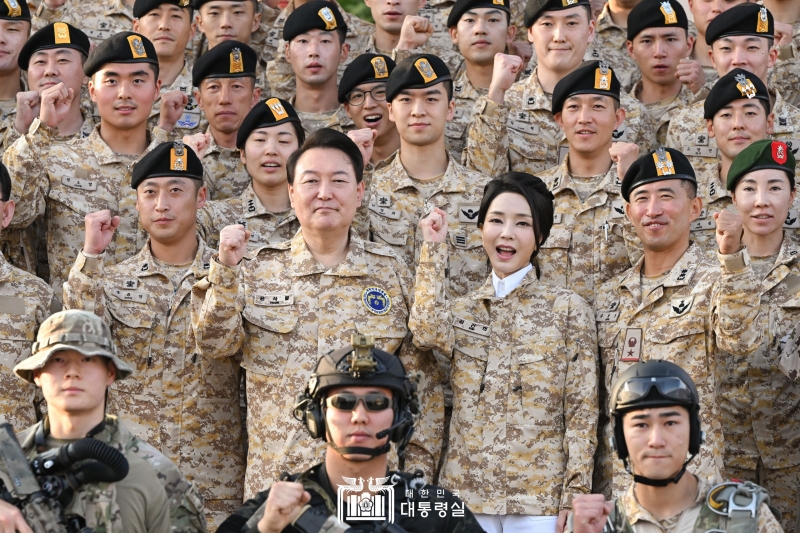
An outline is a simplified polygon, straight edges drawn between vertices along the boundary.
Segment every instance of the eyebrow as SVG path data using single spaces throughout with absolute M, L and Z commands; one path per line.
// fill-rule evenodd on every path
M 183 180 L 186 178 L 179 178 L 171 178 L 165 183 L 168 185 L 173 185 L 177 184 L 180 185 L 184 185 L 185 182 Z M 145 186 L 157 187 L 159 182 L 155 181 L 155 179 L 149 179 L 144 182 Z
M 573 13 L 562 17 L 567 19 L 580 18 L 582 17 L 582 15 L 577 13 Z M 540 17 L 540 19 L 551 19 L 558 18 L 551 14 L 545 14 Z
M 128 77 L 147 76 L 149 71 L 145 70 L 138 70 L 125 75 Z M 122 74 L 114 71 L 107 70 L 103 72 L 103 77 L 122 77 Z
M 675 191 L 676 190 L 671 187 L 663 187 L 658 189 L 654 192 L 665 192 L 674 193 Z M 647 194 L 649 192 L 644 190 L 639 190 L 641 191 L 634 192 L 633 196 L 635 197 Z
M 433 88 L 427 90 L 422 94 L 426 95 L 443 94 L 440 88 Z M 413 94 L 408 90 L 401 90 L 399 94 L 410 96 Z
M 518 213 L 514 216 L 529 218 L 533 219 L 533 216 L 529 214 L 525 213 Z M 497 210 L 493 210 L 488 213 L 488 214 L 501 215 L 505 215 L 506 213 L 502 211 Z
M 678 33 L 673 31 L 663 33 L 659 34 L 655 34 L 646 32 L 642 32 L 639 36 L 641 38 L 653 38 L 659 35 L 662 37 L 674 37 L 678 35 Z
M 487 15 L 498 15 L 502 12 L 498 9 L 491 9 L 491 7 L 489 11 L 484 14 Z M 467 14 L 475 16 L 479 16 L 481 15 L 473 10 L 468 10 L 463 14 Z
M 767 180 L 767 184 L 778 183 L 783 184 L 784 182 L 782 178 L 771 178 Z M 752 178 L 744 178 L 740 181 L 743 183 L 748 183 L 757 184 L 756 180 Z
M 676 411 L 666 411 L 668 412 L 659 413 L 658 418 L 667 418 L 676 416 L 680 416 L 680 412 Z M 648 419 L 652 417 L 652 413 L 643 413 L 639 414 L 633 415 L 631 417 L 632 420 L 639 420 Z
M 309 170 L 302 170 L 301 175 L 311 174 L 315 175 L 319 175 L 322 174 L 318 171 L 311 169 L 307 169 Z M 345 175 L 349 177 L 351 175 L 345 170 L 336 170 L 330 175 Z

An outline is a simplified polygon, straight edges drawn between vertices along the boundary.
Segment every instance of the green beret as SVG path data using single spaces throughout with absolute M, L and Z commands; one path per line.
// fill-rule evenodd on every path
M 795 185 L 795 179 L 796 159 L 791 149 L 782 141 L 765 139 L 753 143 L 739 153 L 732 163 L 727 176 L 726 188 L 730 191 L 734 190 L 739 180 L 746 174 L 765 169 L 783 170 L 788 176 L 792 189 Z
M 558 11 L 572 8 L 581 5 L 591 9 L 591 5 L 589 0 L 528 0 L 524 12 L 524 24 L 526 28 L 530 28 L 536 20 L 540 17 L 543 12 L 550 11 Z
M 389 76 L 387 86 L 387 102 L 391 102 L 402 89 L 415 89 L 428 87 L 444 81 L 452 80 L 449 69 L 442 59 L 432 54 L 417 54 L 408 57 L 399 63 Z
M 57 22 L 48 25 L 42 28 L 32 35 L 21 49 L 18 59 L 18 65 L 23 70 L 27 72 L 32 55 L 39 50 L 61 48 L 69 48 L 77 50 L 88 56 L 90 49 L 90 42 L 88 36 L 83 32 L 75 27 L 63 22 Z
M 704 103 L 704 119 L 712 119 L 724 107 L 736 100 L 743 99 L 759 99 L 766 102 L 767 114 L 769 113 L 770 101 L 766 86 L 755 74 L 737 67 L 718 80 L 713 86 Z
M 331 2 L 320 0 L 313 0 L 296 8 L 287 18 L 283 28 L 283 40 L 289 42 L 299 35 L 310 31 L 316 29 L 327 31 L 340 30 L 346 34 L 347 30 L 347 25 L 338 7 Z
M 714 42 L 723 37 L 731 35 L 744 35 L 770 38 L 774 38 L 774 18 L 767 8 L 754 3 L 745 3 L 736 5 L 716 16 L 708 25 L 705 38 L 706 44 L 710 46 Z
M 0 4 L 0 19 L 13 20 L 23 20 L 31 22 L 31 14 L 26 0 L 3 0 Z
M 233 40 L 228 40 L 220 43 L 203 54 L 196 62 L 192 70 L 192 85 L 198 88 L 204 79 L 211 78 L 221 78 L 256 77 L 257 54 L 251 47 L 244 43 Z
M 674 149 L 662 147 L 648 153 L 634 162 L 625 174 L 621 187 L 621 193 L 626 202 L 630 202 L 630 194 L 637 187 L 654 182 L 672 179 L 682 179 L 696 183 L 696 178 L 694 170 L 687 157 L 681 152 Z
M 151 41 L 142 35 L 134 32 L 119 32 L 101 42 L 90 54 L 84 65 L 84 74 L 91 77 L 105 65 L 111 63 L 147 63 L 158 65 L 158 58 L 154 47 Z
M 164 4 L 173 5 L 191 10 L 192 6 L 190 0 L 135 0 L 133 8 L 133 18 L 139 18 L 160 6 Z
M 343 74 L 342 79 L 338 87 L 338 99 L 340 103 L 345 103 L 350 92 L 352 92 L 358 85 L 382 81 L 388 81 L 389 76 L 396 67 L 396 63 L 387 55 L 371 53 L 365 53 L 358 56 L 348 65 Z
M 636 36 L 644 30 L 648 28 L 667 28 L 674 27 L 688 30 L 688 18 L 685 11 L 681 5 L 677 0 L 643 0 L 632 9 L 628 17 L 627 39 L 632 42 Z
M 552 105 L 552 115 L 561 112 L 566 99 L 574 95 L 583 94 L 595 94 L 609 96 L 619 101 L 621 88 L 620 83 L 610 66 L 605 61 L 591 61 L 585 63 L 559 81 L 553 90 Z
M 131 187 L 137 189 L 141 182 L 149 178 L 172 177 L 183 177 L 203 181 L 203 167 L 202 163 L 192 148 L 179 141 L 162 143 L 146 154 L 135 164 L 132 172 Z
M 501 10 L 510 14 L 510 0 L 457 0 L 451 10 L 447 20 L 447 28 L 456 26 L 464 13 L 475 8 L 492 8 Z
M 260 128 L 275 126 L 283 123 L 290 122 L 302 123 L 292 105 L 288 101 L 274 97 L 262 101 L 255 105 L 249 112 L 244 119 L 237 133 L 236 145 L 239 150 L 243 149 L 248 138 L 253 131 Z

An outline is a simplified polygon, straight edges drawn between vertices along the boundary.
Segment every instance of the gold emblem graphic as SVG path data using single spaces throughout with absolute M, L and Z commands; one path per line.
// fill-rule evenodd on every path
M 182 141 L 176 141 L 170 152 L 170 169 L 174 171 L 186 171 L 186 151 Z
M 20 5 L 17 0 L 4 0 L 6 5 L 8 9 L 8 17 L 22 17 L 22 10 Z
M 757 90 L 751 80 L 746 78 L 744 74 L 738 74 L 734 77 L 737 83 L 737 88 L 741 91 L 742 96 L 746 97 L 750 99 L 756 96 Z
M 595 77 L 594 89 L 601 90 L 611 90 L 611 78 L 612 70 L 608 64 L 601 60 L 596 70 Z
M 240 48 L 234 48 L 230 54 L 230 64 L 229 73 L 233 74 L 236 73 L 244 73 L 244 68 L 242 54 Z
M 146 51 L 142 40 L 140 36 L 136 35 L 132 35 L 127 38 L 128 39 L 132 54 L 134 59 L 147 58 Z
M 54 23 L 54 28 L 55 44 L 69 44 L 71 43 L 69 31 L 69 27 L 65 23 L 61 22 Z
M 420 58 L 414 63 L 416 68 L 422 76 L 425 83 L 428 83 L 437 79 L 438 77 L 434 71 L 430 64 L 426 58 Z
M 337 26 L 336 20 L 334 15 L 330 8 L 324 7 L 317 13 L 324 22 L 326 26 L 325 30 L 334 30 Z
M 385 61 L 382 57 L 378 56 L 371 60 L 371 64 L 373 65 L 375 76 L 378 79 L 387 78 L 389 74 L 387 65 Z
M 769 33 L 769 27 L 767 9 L 766 7 L 761 7 L 759 12 L 757 25 L 756 32 L 759 33 Z
M 268 106 L 272 113 L 276 121 L 278 121 L 289 118 L 289 116 L 284 107 L 278 98 L 271 98 L 266 101 L 266 105 Z
M 671 5 L 669 1 L 661 2 L 661 6 L 660 10 L 665 18 L 665 24 L 677 24 L 678 22 L 677 15 Z
M 658 176 L 673 175 L 674 173 L 674 166 L 669 152 L 667 152 L 665 148 L 659 148 L 653 155 Z

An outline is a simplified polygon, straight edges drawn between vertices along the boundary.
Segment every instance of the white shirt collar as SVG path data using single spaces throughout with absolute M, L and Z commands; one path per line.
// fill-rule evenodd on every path
M 533 268 L 530 262 L 527 266 L 510 275 L 509 275 L 502 279 L 497 276 L 493 269 L 492 274 L 492 279 L 495 295 L 497 297 L 503 298 L 519 286 L 522 280 L 529 271 Z

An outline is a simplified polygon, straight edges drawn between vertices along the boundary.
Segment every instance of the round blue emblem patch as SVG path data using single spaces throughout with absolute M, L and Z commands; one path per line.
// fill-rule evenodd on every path
M 391 299 L 385 290 L 377 287 L 367 287 L 362 294 L 362 301 L 367 309 L 372 313 L 378 315 L 384 315 L 388 313 L 391 308 Z

